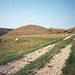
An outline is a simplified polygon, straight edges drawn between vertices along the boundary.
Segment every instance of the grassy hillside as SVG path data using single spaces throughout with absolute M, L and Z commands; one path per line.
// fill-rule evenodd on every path
M 75 32 L 75 27 L 65 30 L 66 32 L 71 33 Z
M 53 37 L 49 35 L 49 37 L 47 34 L 48 38 L 41 36 L 43 37 L 27 37 L 29 36 L 25 37 L 27 36 L 23 37 L 17 37 L 20 38 L 21 42 L 20 40 L 18 43 L 14 41 L 16 37 L 0 37 L 2 38 L 2 42 L 0 44 L 0 64 L 5 64 L 11 61 L 18 59 L 24 55 L 35 50 L 40 48 L 49 44 L 51 44 L 61 39 L 62 37 L 62 36 L 58 36 L 60 35 L 58 34 L 57 33 L 58 38 L 56 37 L 56 33 L 54 37 L 54 34 Z M 63 36 L 63 37 L 64 37 L 68 35 L 67 34 L 65 35 Z
M 53 34 L 64 33 L 68 32 L 66 33 L 73 33 L 75 31 L 75 27 L 70 29 L 65 30 L 63 29 L 56 29 L 52 28 L 48 29 L 44 27 L 36 25 L 26 25 L 28 26 L 23 26 L 18 28 L 11 31 L 4 35 L 7 36 L 16 36 L 29 35 L 37 35 L 41 34 L 39 35 L 46 34 Z
M 48 34 L 52 32 L 49 32 L 49 30 L 43 27 L 35 25 L 26 25 L 28 26 L 23 26 L 12 31 L 6 34 L 6 35 L 10 35 L 8 36 L 13 35 L 25 35 L 38 34 Z
M 55 33 L 64 33 L 64 29 L 59 29 L 49 28 L 51 29 L 47 29 L 54 34 Z

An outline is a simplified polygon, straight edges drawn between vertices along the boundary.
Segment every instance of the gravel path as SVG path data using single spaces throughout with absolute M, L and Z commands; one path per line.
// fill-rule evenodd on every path
M 70 44 L 65 47 L 66 48 L 61 49 L 61 53 L 55 54 L 55 55 L 50 61 L 50 63 L 46 64 L 45 67 L 37 71 L 38 72 L 34 75 L 59 75 L 63 72 L 60 70 L 64 67 L 65 63 L 68 58 L 70 54 L 69 54 L 71 51 L 71 44 Z
M 6 74 L 6 75 L 17 72 L 18 71 L 25 66 L 30 63 L 31 63 L 36 59 L 47 52 L 54 47 L 56 43 L 55 44 L 49 45 L 41 49 L 35 51 L 26 55 L 22 58 L 20 60 L 14 61 L 10 63 L 8 63 L 8 64 L 4 66 L 5 65 L 1 66 L 0 67 L 0 73 Z
M 64 40 L 68 39 L 72 36 L 75 35 L 75 33 L 71 35 L 70 35 L 63 39 Z

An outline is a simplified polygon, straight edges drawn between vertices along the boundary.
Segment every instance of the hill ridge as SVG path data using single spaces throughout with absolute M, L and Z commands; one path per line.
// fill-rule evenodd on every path
M 26 25 L 28 26 L 23 26 L 13 30 L 6 34 L 7 35 L 29 35 L 34 34 L 32 35 L 37 34 L 49 34 L 53 32 L 51 32 L 46 28 L 41 26 L 35 25 Z
M 50 28 L 46 28 L 38 25 L 34 25 L 28 24 L 30 25 L 20 27 L 11 31 L 4 35 L 8 36 L 12 36 L 16 35 L 14 36 L 23 35 L 35 35 L 39 34 L 37 35 L 42 34 L 52 34 L 61 33 L 65 33 L 68 32 L 66 33 L 72 32 L 70 33 L 75 32 L 75 27 L 65 30 L 66 29 L 60 29 Z

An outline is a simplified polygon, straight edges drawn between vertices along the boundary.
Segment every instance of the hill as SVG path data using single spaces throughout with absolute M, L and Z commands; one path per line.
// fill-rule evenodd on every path
M 0 29 L 0 36 L 5 34 L 12 30 L 13 29 L 1 28 Z
M 75 32 L 75 27 L 65 30 L 65 32 L 71 33 Z
M 25 35 L 31 35 L 44 34 L 52 34 L 61 33 L 65 33 L 68 32 L 66 33 L 72 32 L 70 33 L 75 32 L 75 26 L 74 28 L 66 29 L 68 30 L 62 29 L 56 29 L 52 28 L 48 29 L 44 27 L 36 25 L 26 25 L 28 26 L 23 26 L 18 28 L 11 31 L 4 35 L 8 36 L 12 36 Z
M 54 34 L 55 33 L 64 33 L 64 29 L 59 29 L 49 28 L 51 29 L 47 29 Z
M 10 35 L 8 36 L 13 35 L 11 36 L 16 35 L 28 35 L 41 34 L 48 34 L 53 33 L 48 30 L 48 29 L 41 26 L 35 25 L 26 25 L 28 26 L 23 26 L 13 30 L 6 34 L 6 35 Z

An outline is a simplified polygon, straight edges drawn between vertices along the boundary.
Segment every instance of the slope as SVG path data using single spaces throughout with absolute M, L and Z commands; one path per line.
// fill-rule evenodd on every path
M 36 25 L 26 25 L 28 26 L 23 26 L 13 30 L 6 34 L 8 36 L 9 36 L 13 35 L 11 36 L 16 35 L 28 35 L 41 34 L 49 34 L 53 32 L 51 32 L 47 29 L 43 27 Z

